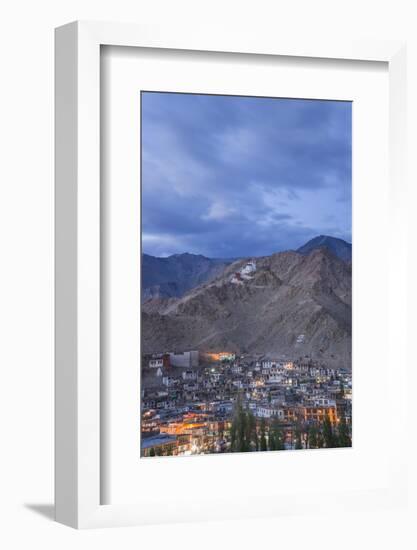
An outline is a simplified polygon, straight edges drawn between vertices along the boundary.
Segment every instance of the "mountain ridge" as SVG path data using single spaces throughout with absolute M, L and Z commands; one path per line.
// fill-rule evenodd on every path
M 193 288 L 210 281 L 217 277 L 230 265 L 238 261 L 244 261 L 246 258 L 210 258 L 203 255 L 185 252 L 179 254 L 175 254 L 165 257 L 157 257 L 146 253 L 142 253 L 142 302 L 156 298 L 163 298 L 180 297 Z M 351 262 L 351 244 L 341 239 L 325 235 L 319 235 L 294 251 L 304 256 L 319 248 L 325 248 L 344 261 Z
M 238 260 L 226 266 L 221 274 L 211 280 L 191 289 L 181 297 L 147 301 L 142 307 L 143 352 L 152 352 L 170 349 L 197 349 L 209 351 L 225 349 L 242 353 L 268 353 L 284 355 L 288 357 L 307 355 L 325 363 L 337 367 L 350 368 L 351 358 L 351 266 L 325 247 L 319 247 L 308 254 L 291 251 L 281 252 L 256 259 L 256 270 L 244 280 L 236 275 L 244 272 L 247 260 Z
M 232 260 L 212 259 L 204 256 L 187 253 L 177 254 L 162 258 L 143 253 L 142 256 L 142 302 L 152 298 L 171 297 L 179 297 L 192 288 L 214 278 L 220 274 L 223 270 Z
M 342 239 L 325 235 L 320 235 L 315 237 L 297 249 L 296 252 L 305 255 L 319 248 L 325 248 L 344 261 L 350 262 L 352 258 L 352 244 Z

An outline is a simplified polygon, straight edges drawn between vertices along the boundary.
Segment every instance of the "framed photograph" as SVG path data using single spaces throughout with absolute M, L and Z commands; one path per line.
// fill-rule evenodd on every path
M 141 96 L 142 266 L 141 271 L 141 457 L 340 448 L 352 447 L 351 268 L 351 117 L 352 103 L 348 101 L 142 91 Z
M 405 448 L 406 403 L 405 296 L 398 294 L 398 280 L 406 280 L 406 255 L 398 243 L 404 238 L 403 205 L 405 132 L 405 44 L 385 41 L 324 43 L 305 41 L 290 43 L 271 36 L 250 36 L 195 29 L 186 32 L 118 24 L 76 22 L 56 30 L 56 516 L 59 521 L 77 528 L 259 516 L 326 510 L 329 502 L 343 510 L 401 505 L 406 497 Z M 395 408 L 386 406 L 394 384 L 397 396 Z M 386 446 L 387 433 L 395 434 L 395 444 Z

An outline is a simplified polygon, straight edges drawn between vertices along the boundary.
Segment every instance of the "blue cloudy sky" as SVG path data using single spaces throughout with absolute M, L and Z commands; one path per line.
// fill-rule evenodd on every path
M 325 234 L 351 241 L 351 103 L 343 102 L 199 95 L 142 92 L 142 243 L 144 252 L 158 257 L 187 252 L 214 257 L 260 256 L 298 247 L 314 236 Z

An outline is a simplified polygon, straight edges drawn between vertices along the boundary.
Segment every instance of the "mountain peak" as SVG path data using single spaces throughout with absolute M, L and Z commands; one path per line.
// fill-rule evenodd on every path
M 350 262 L 352 257 L 352 245 L 344 240 L 326 235 L 320 235 L 310 240 L 295 251 L 303 255 L 307 255 L 316 250 L 322 248 L 326 249 L 340 259 L 346 262 Z
M 221 274 L 227 265 L 232 262 L 229 260 L 222 260 L 210 259 L 202 255 L 187 253 L 175 254 L 165 257 L 156 257 L 144 254 L 142 258 L 142 295 L 145 300 L 154 297 L 165 297 L 182 296 L 185 292 L 214 278 Z
M 179 253 L 173 254 L 170 256 L 167 257 L 176 258 L 206 258 L 206 257 L 200 254 L 195 254 L 187 252 L 183 252 L 185 253 Z

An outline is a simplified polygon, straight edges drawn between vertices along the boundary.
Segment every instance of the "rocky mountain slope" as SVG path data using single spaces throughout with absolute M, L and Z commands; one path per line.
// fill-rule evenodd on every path
M 323 235 L 320 235 L 310 240 L 304 245 L 297 249 L 297 252 L 301 254 L 306 255 L 319 248 L 326 248 L 336 256 L 346 262 L 351 262 L 352 256 L 352 245 L 342 239 L 332 237 Z
M 226 266 L 230 264 L 233 260 L 212 259 L 199 255 L 184 253 L 161 258 L 145 254 L 142 257 L 142 302 L 151 298 L 174 297 L 179 297 L 189 290 L 215 278 L 221 274 Z
M 320 247 L 305 255 L 298 252 L 284 252 L 256 259 L 254 271 L 247 270 L 247 260 L 239 260 L 226 267 L 216 279 L 192 289 L 180 298 L 152 299 L 142 305 L 142 338 L 143 352 L 170 350 L 198 349 L 202 351 L 226 350 L 247 353 L 273 354 L 278 356 L 292 358 L 308 355 L 331 366 L 350 368 L 351 360 L 351 266 L 337 257 L 325 247 Z

